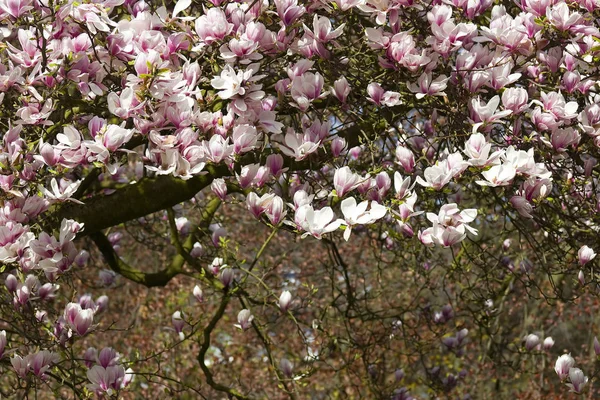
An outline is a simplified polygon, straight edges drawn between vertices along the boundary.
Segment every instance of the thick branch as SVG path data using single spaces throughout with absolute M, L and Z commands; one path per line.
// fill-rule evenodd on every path
M 85 200 L 85 204 L 65 203 L 57 212 L 58 222 L 65 218 L 73 219 L 86 225 L 83 234 L 90 235 L 103 229 L 165 209 L 176 205 L 191 198 L 211 183 L 214 178 L 229 174 L 226 166 L 209 167 L 209 174 L 196 176 L 188 180 L 184 180 L 170 176 L 160 176 L 153 178 L 146 178 L 137 183 L 118 190 L 109 196 L 98 196 Z
M 101 232 L 96 232 L 90 235 L 90 236 L 103 255 L 112 270 L 130 280 L 148 287 L 164 286 L 174 277 L 183 271 L 183 266 L 185 262 L 185 258 L 178 254 L 174 256 L 173 260 L 167 268 L 158 272 L 152 273 L 147 273 L 136 269 L 130 266 L 121 259 L 116 253 L 107 237 Z M 189 240 L 190 243 L 185 242 L 184 247 L 191 247 L 191 240 Z

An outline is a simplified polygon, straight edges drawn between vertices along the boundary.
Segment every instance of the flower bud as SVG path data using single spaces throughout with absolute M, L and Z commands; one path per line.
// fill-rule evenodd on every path
M 553 346 L 555 342 L 554 341 L 552 337 L 546 337 L 543 342 L 543 349 L 546 350 L 550 350 Z
M 219 278 L 219 279 L 224 286 L 225 288 L 229 288 L 233 281 L 234 275 L 232 268 L 223 268 L 220 273 Z
M 600 343 L 597 338 L 598 337 L 594 337 L 593 345 L 594 351 L 596 356 L 600 356 Z
M 101 285 L 105 287 L 109 287 L 113 285 L 115 283 L 116 279 L 116 274 L 113 270 L 104 269 L 99 271 L 99 278 Z
M 403 146 L 398 146 L 395 153 L 398 164 L 399 164 L 403 167 L 405 171 L 409 173 L 413 172 L 415 165 L 415 160 L 414 155 L 411 150 Z
M 173 313 L 172 318 L 172 324 L 175 331 L 177 333 L 183 338 L 183 332 L 182 332 L 185 325 L 185 322 L 182 317 L 182 313 L 179 311 L 177 311 Z
M 5 285 L 7 288 L 9 292 L 13 293 L 17 290 L 18 286 L 18 282 L 19 283 L 17 279 L 13 274 L 9 274 L 6 278 L 5 281 Z
M 89 253 L 85 250 L 81 250 L 76 256 L 74 261 L 76 265 L 80 267 L 84 267 L 87 263 L 89 259 Z
M 279 307 L 281 311 L 285 313 L 288 310 L 291 303 L 292 298 L 292 294 L 288 291 L 287 290 L 282 292 L 279 299 Z
M 190 252 L 190 256 L 197 258 L 201 257 L 204 253 L 204 250 L 202 246 L 199 242 L 195 242 L 197 243 L 194 243 L 193 247 Z
M 284 163 L 284 161 L 283 157 L 279 154 L 272 154 L 267 157 L 266 161 L 266 165 L 273 176 L 278 176 L 284 171 L 283 167 Z
M 211 185 L 211 189 L 216 196 L 223 201 L 227 200 L 226 199 L 227 193 L 227 186 L 223 178 L 219 178 L 212 181 Z
M 204 301 L 202 289 L 197 285 L 193 288 L 193 295 L 196 299 L 197 301 L 201 303 Z
M 582 270 L 579 270 L 578 274 L 578 278 L 577 278 L 580 284 L 583 286 L 585 285 L 585 279 L 584 274 Z
M 108 296 L 104 295 L 102 295 L 96 299 L 96 313 L 100 313 L 106 310 L 108 306 L 108 300 L 109 300 Z
M 331 144 L 331 148 L 332 154 L 335 157 L 339 157 L 345 149 L 347 145 L 346 146 L 346 142 L 344 138 L 337 137 L 332 140 Z
M 287 378 L 291 378 L 293 374 L 293 365 L 288 359 L 284 358 L 283 357 L 280 361 L 280 368 L 282 372 Z
M 95 363 L 96 360 L 98 356 L 97 350 L 93 347 L 89 347 L 85 352 L 83 357 L 83 361 L 87 368 L 91 368 Z
M 57 292 L 60 286 L 56 284 L 48 283 L 46 283 L 39 288 L 37 294 L 42 300 L 50 300 L 56 297 Z
M 246 330 L 250 327 L 254 317 L 248 309 L 244 309 L 239 312 L 237 317 L 238 325 L 235 326 L 239 328 L 239 329 Z
M 117 365 L 119 358 L 118 354 L 113 348 L 109 347 L 105 347 L 100 351 L 96 360 L 98 364 L 104 368 L 106 368 Z

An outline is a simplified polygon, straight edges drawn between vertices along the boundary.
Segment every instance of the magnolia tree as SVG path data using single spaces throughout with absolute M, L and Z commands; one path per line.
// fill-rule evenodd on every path
M 156 2 L 140 0 L 0 0 L 0 121 L 1 143 L 0 274 L 0 397 L 53 396 L 59 398 L 139 398 L 159 395 L 204 398 L 479 398 L 495 396 L 561 398 L 569 391 L 593 398 L 600 392 L 595 388 L 600 278 L 594 267 L 600 227 L 598 193 L 600 130 L 600 61 L 599 2 L 592 0 L 381 0 Z M 137 301 L 145 293 L 157 296 L 143 314 Z

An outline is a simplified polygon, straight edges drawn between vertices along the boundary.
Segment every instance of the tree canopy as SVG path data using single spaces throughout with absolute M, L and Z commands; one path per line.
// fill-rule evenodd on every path
M 563 398 L 569 392 L 597 397 L 599 276 L 594 269 L 600 226 L 598 190 L 600 131 L 600 3 L 596 0 L 273 0 L 209 1 L 99 0 L 0 0 L 0 278 L 0 397 L 111 398 L 147 397 L 268 399 L 341 398 L 412 399 L 431 398 Z

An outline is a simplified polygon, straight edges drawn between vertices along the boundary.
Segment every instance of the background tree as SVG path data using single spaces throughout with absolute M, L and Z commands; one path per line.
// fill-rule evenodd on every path
M 0 394 L 8 398 L 45 397 L 68 398 L 282 398 L 564 398 L 566 392 L 596 397 L 598 278 L 594 260 L 598 239 L 598 151 L 600 130 L 598 1 L 390 1 L 384 0 L 192 2 L 0 0 L 0 111 L 1 153 L 0 263 L 5 286 L 0 290 Z

